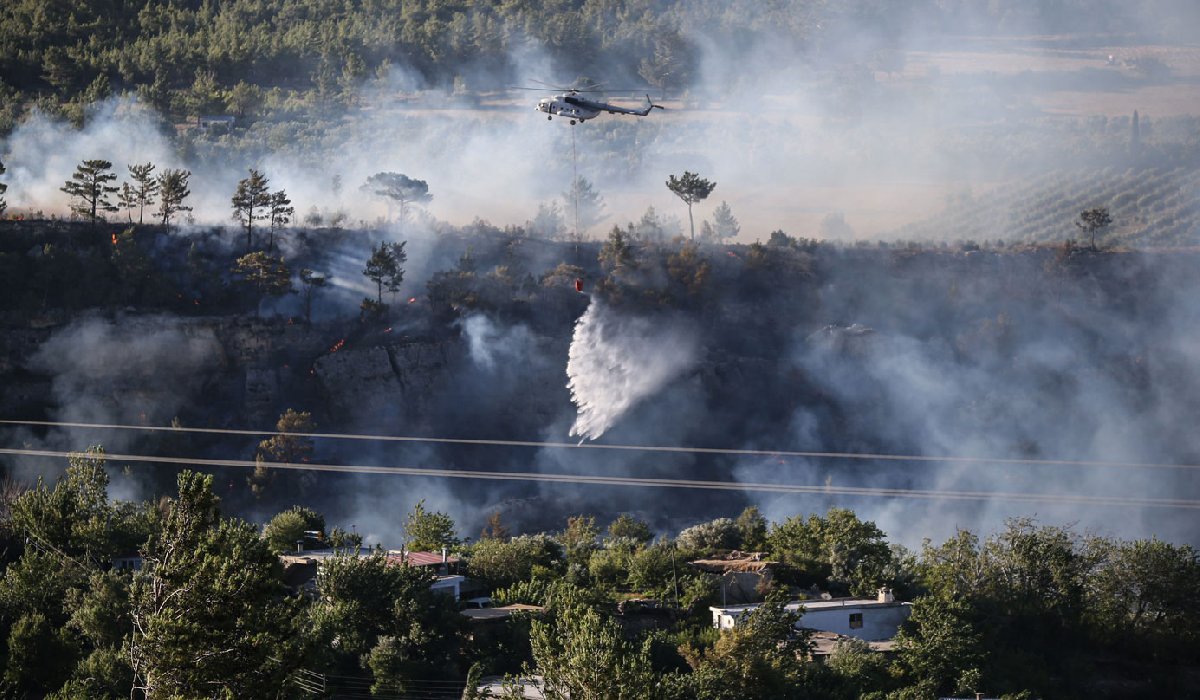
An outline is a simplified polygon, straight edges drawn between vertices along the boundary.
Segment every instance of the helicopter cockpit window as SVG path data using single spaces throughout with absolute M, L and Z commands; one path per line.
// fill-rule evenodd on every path
M 571 96 L 567 96 L 563 98 L 565 102 L 572 105 L 580 105 L 577 99 Z

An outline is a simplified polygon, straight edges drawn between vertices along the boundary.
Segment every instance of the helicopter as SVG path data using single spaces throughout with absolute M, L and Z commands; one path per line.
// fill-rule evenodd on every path
M 569 119 L 571 125 L 594 118 L 602 113 L 629 115 L 642 117 L 648 116 L 653 109 L 664 109 L 661 105 L 653 104 L 647 93 L 645 107 L 638 109 L 624 107 L 606 102 L 590 99 L 580 94 L 584 92 L 600 92 L 596 89 L 558 88 L 550 86 L 546 88 L 519 88 L 538 90 L 560 90 L 561 94 L 540 99 L 534 109 L 546 114 L 548 120 L 556 116 Z

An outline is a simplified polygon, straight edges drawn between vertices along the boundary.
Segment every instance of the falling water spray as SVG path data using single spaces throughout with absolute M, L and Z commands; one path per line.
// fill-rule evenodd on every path
M 593 297 L 588 308 L 575 325 L 567 363 L 568 387 L 578 414 L 569 434 L 588 440 L 596 440 L 610 429 L 635 405 L 653 395 L 694 366 L 698 355 L 697 336 L 687 323 L 676 319 L 650 318 L 623 314 Z

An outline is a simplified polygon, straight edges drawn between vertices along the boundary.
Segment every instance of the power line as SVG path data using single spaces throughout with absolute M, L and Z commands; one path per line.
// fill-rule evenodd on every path
M 103 458 L 114 461 L 155 463 L 207 467 L 259 468 L 363 474 L 506 481 L 527 481 L 548 483 L 649 488 L 671 488 L 724 491 L 749 491 L 771 493 L 952 500 L 1005 500 L 1023 502 L 1134 507 L 1200 509 L 1200 500 L 1132 497 L 990 491 L 954 491 L 948 490 L 761 483 L 687 479 L 584 475 L 522 471 L 493 471 L 369 465 L 341 465 L 314 463 L 259 462 L 251 460 L 211 459 L 130 454 L 105 454 Z M 68 451 L 0 448 L 0 454 L 52 458 L 67 458 L 81 453 Z
M 0 425 L 13 425 L 47 427 L 213 434 L 259 437 L 283 435 L 319 439 L 415 443 L 451 444 L 455 445 L 629 451 L 660 453 L 711 454 L 736 456 L 781 457 L 875 461 L 1048 466 L 1069 466 L 1107 468 L 1200 470 L 1200 464 L 1185 464 L 1154 462 L 1020 458 L 825 451 L 768 450 L 681 446 L 665 446 L 543 441 L 456 438 L 345 433 L 289 432 L 228 428 L 211 428 L 139 425 L 128 424 L 22 420 L 0 420 Z

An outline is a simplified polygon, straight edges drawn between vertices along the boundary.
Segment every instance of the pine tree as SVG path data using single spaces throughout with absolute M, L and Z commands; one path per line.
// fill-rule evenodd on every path
M 382 305 L 382 292 L 385 286 L 390 291 L 394 293 L 398 291 L 403 280 L 404 271 L 401 265 L 408 259 L 404 248 L 407 243 L 403 241 L 399 243 L 383 243 L 373 247 L 371 256 L 366 263 L 363 274 L 377 285 L 377 304 Z
M 175 214 L 185 211 L 192 211 L 191 207 L 183 205 L 183 201 L 190 195 L 189 183 L 191 172 L 186 170 L 165 169 L 157 178 L 156 183 L 160 195 L 158 215 L 161 219 L 162 224 L 169 230 L 171 220 Z
M 167 504 L 161 529 L 150 536 L 143 549 L 143 568 L 134 576 L 130 597 L 134 632 L 127 648 L 135 679 L 134 690 L 150 697 L 276 697 L 286 675 L 298 665 L 299 651 L 294 628 L 296 607 L 284 597 L 278 561 L 254 526 L 239 520 L 222 520 L 212 488 L 213 476 L 184 471 L 178 476 L 179 496 Z
M 427 181 L 415 179 L 399 173 L 391 172 L 380 172 L 368 178 L 362 189 L 369 191 L 378 196 L 396 203 L 399 209 L 399 220 L 402 225 L 405 220 L 410 205 L 427 203 L 432 200 Z
M 128 169 L 133 183 L 133 203 L 139 211 L 138 224 L 144 223 L 144 215 L 146 208 L 154 206 L 160 187 L 159 181 L 154 178 L 153 173 L 155 169 L 153 163 L 148 162 L 140 165 L 129 165 Z
M 698 175 L 686 170 L 681 177 L 670 175 L 666 184 L 669 189 L 687 205 L 688 209 L 691 238 L 695 240 L 695 230 L 692 209 L 692 205 L 707 198 L 717 184 L 702 178 Z
M 268 180 L 264 175 L 255 169 L 250 169 L 248 178 L 240 180 L 237 189 L 231 200 L 235 220 L 239 221 L 246 231 L 247 239 L 246 248 L 248 252 L 253 246 L 253 232 L 254 222 L 268 219 L 270 215 L 271 195 L 268 189 Z
M 111 161 L 98 160 L 86 160 L 78 166 L 71 179 L 65 183 L 61 190 L 72 197 L 76 201 L 71 204 L 71 209 L 75 214 L 85 217 L 94 224 L 101 219 L 103 212 L 114 212 L 118 210 L 107 197 L 118 191 L 118 187 L 106 184 L 118 179 L 111 171 L 112 165 Z
M 270 232 L 268 251 L 273 251 L 276 231 L 288 225 L 291 221 L 295 210 L 284 189 L 271 194 L 269 202 L 270 210 L 269 214 Z

